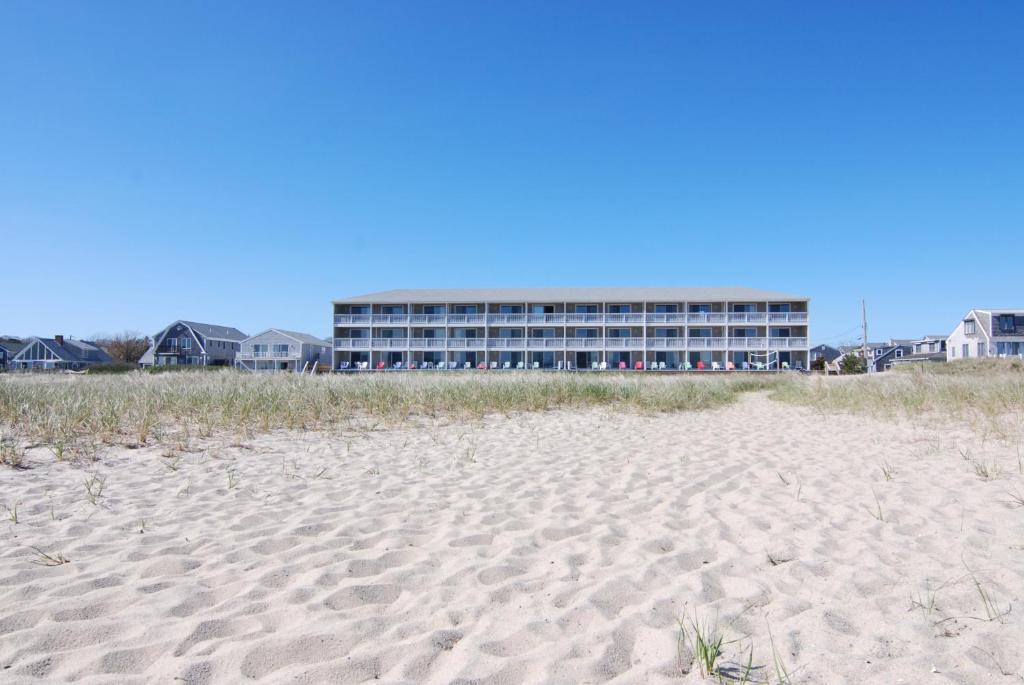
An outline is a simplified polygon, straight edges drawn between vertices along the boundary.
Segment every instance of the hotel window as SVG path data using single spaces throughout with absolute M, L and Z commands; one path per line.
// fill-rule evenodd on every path
M 788 303 L 772 303 L 774 304 L 769 304 L 768 311 L 775 313 L 787 313 L 791 312 L 791 305 Z
M 631 337 L 631 332 L 629 328 L 608 328 L 607 331 L 607 337 L 612 338 L 626 338 Z
M 381 307 L 381 313 L 385 315 L 400 315 L 404 313 L 404 307 L 400 305 L 385 305 Z
M 423 305 L 423 313 L 427 315 L 441 315 L 445 314 L 445 309 L 443 305 Z
M 713 310 L 711 304 L 689 304 L 689 313 L 709 313 Z
M 576 328 L 575 331 L 575 337 L 580 338 L 597 338 L 598 329 L 592 328 Z
M 353 315 L 365 315 L 370 313 L 369 306 L 350 306 L 350 313 Z
M 655 338 L 674 338 L 678 337 L 678 329 L 672 328 L 655 328 Z
M 531 331 L 531 337 L 536 338 L 555 338 L 555 329 L 551 328 L 532 328 Z
M 738 313 L 747 313 L 756 312 L 756 305 L 749 303 L 735 303 L 730 306 L 732 307 L 731 311 Z
M 499 314 L 521 314 L 523 309 L 521 305 L 499 305 Z
M 732 337 L 737 338 L 749 338 L 756 337 L 756 328 L 734 328 L 732 332 Z
M 499 328 L 499 338 L 523 338 L 523 329 L 519 328 Z
M 627 304 L 608 304 L 608 313 L 631 313 L 631 305 Z
M 656 304 L 654 307 L 654 313 L 678 313 L 678 304 Z
M 533 314 L 551 314 L 555 312 L 555 308 L 554 305 L 541 305 L 535 304 L 530 306 L 529 311 Z
M 965 335 L 972 335 L 976 333 L 976 324 L 975 320 L 966 320 L 963 327 Z
M 591 314 L 598 313 L 598 305 L 594 304 L 577 304 L 574 309 L 575 313 L 582 314 Z
M 476 305 L 456 305 L 454 308 L 454 313 L 459 314 L 476 314 L 478 313 Z
M 689 328 L 689 337 L 694 338 L 707 338 L 711 337 L 712 329 L 708 328 Z

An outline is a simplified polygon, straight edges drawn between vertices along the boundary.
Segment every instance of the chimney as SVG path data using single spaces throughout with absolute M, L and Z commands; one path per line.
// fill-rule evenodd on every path
M 63 346 L 64 342 L 64 336 L 62 335 L 55 335 L 54 338 L 55 341 L 58 346 Z

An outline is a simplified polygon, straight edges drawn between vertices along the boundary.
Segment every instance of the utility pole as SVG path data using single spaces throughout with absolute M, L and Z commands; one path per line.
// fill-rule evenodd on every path
M 862 299 L 862 354 L 865 366 L 865 371 L 869 371 L 867 351 L 868 334 L 866 314 L 866 305 L 865 300 Z

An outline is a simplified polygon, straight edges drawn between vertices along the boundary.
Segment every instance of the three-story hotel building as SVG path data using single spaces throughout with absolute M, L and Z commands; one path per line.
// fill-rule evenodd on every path
M 337 300 L 333 303 L 333 368 L 409 367 L 492 366 L 518 368 L 636 368 L 640 361 L 644 368 L 720 367 L 765 364 L 771 368 L 809 368 L 809 297 L 738 287 L 664 287 L 660 288 L 587 288 L 411 289 L 386 291 Z

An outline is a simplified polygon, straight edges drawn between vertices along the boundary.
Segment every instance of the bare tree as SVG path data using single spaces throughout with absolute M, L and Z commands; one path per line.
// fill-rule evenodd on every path
M 149 347 L 151 343 L 150 338 L 133 331 L 126 331 L 119 334 L 98 336 L 95 341 L 98 346 L 106 351 L 114 361 L 119 363 L 136 364 Z

